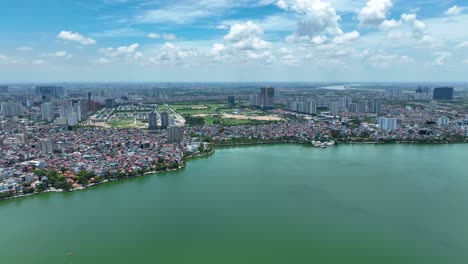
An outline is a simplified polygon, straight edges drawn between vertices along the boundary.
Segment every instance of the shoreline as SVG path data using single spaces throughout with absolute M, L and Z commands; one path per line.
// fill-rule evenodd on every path
M 284 140 L 286 141 L 258 142 L 226 143 L 227 144 L 213 144 L 211 151 L 205 153 L 201 153 L 193 155 L 184 156 L 185 162 L 177 168 L 173 169 L 168 169 L 164 171 L 151 171 L 145 172 L 139 175 L 117 179 L 108 179 L 101 182 L 93 183 L 83 187 L 72 189 L 67 191 L 58 189 L 51 189 L 36 193 L 17 195 L 0 199 L 0 203 L 4 201 L 29 197 L 43 194 L 54 193 L 70 193 L 92 188 L 101 185 L 117 181 L 120 181 L 165 173 L 181 171 L 186 168 L 188 161 L 200 158 L 206 158 L 216 153 L 216 148 L 245 147 L 255 146 L 291 144 L 304 145 L 308 145 L 312 148 L 316 148 L 308 142 L 299 142 L 291 140 Z M 342 142 L 336 141 L 337 143 L 333 146 L 344 145 L 391 145 L 395 144 L 410 145 L 445 145 L 464 144 L 468 144 L 468 141 L 454 142 L 431 142 L 409 141 L 383 142 L 368 141 L 358 142 L 354 141 L 350 142 Z

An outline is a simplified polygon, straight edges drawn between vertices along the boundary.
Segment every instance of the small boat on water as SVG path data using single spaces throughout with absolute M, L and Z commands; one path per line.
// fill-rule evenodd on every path
M 68 256 L 72 256 L 76 253 L 75 252 L 71 252 L 66 255 Z

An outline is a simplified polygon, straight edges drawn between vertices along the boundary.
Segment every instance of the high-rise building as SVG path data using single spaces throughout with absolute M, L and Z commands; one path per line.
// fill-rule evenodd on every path
M 437 111 L 438 106 L 438 102 L 434 100 L 432 100 L 429 104 L 429 110 L 432 111 Z
M 115 100 L 112 98 L 108 98 L 105 100 L 106 106 L 106 108 L 114 108 L 115 106 Z
M 48 139 L 41 139 L 39 142 L 39 148 L 40 152 L 44 155 L 49 154 L 53 152 L 53 148 L 52 141 Z
M 169 114 L 167 112 L 163 111 L 160 115 L 161 119 L 161 127 L 163 128 L 167 128 L 169 125 Z
M 53 104 L 51 103 L 45 103 L 41 104 L 41 110 L 42 120 L 45 121 L 52 121 L 54 118 L 54 111 Z
M 358 102 L 358 112 L 361 113 L 365 113 L 369 110 L 367 109 L 368 107 L 368 101 L 366 100 L 362 100 Z
M 380 117 L 378 120 L 378 124 L 380 129 L 387 131 L 393 131 L 397 129 L 397 119 L 395 118 L 388 118 Z
M 370 111 L 375 114 L 381 114 L 382 110 L 382 102 L 381 98 L 374 98 L 371 102 L 371 107 Z
M 271 87 L 267 87 L 266 90 L 266 94 L 265 107 L 270 108 L 274 108 L 275 102 L 275 89 Z
M 57 86 L 37 86 L 36 89 L 36 94 L 43 97 L 59 97 L 65 95 L 63 87 Z
M 358 112 L 358 104 L 356 103 L 350 103 L 348 107 L 349 112 L 356 113 Z
M 168 143 L 172 144 L 173 143 L 180 143 L 183 141 L 182 132 L 182 128 L 177 126 L 169 126 L 167 129 L 167 133 Z
M 255 106 L 260 107 L 265 109 L 269 109 L 274 108 L 275 102 L 275 91 L 273 87 L 262 87 L 259 93 L 254 96 L 251 97 L 251 104 L 255 99 Z
M 434 99 L 433 98 L 433 94 L 430 88 L 428 87 L 419 87 L 416 89 L 415 96 L 415 100 L 420 100 L 425 101 Z
M 452 87 L 441 87 L 439 88 L 435 88 L 434 91 L 433 99 L 436 100 L 452 100 L 453 98 L 454 88 Z
M 448 117 L 444 116 L 440 117 L 438 119 L 438 127 L 447 126 L 448 126 L 450 121 Z
M 310 99 L 306 101 L 306 113 L 309 114 L 317 114 L 317 101 L 312 99 Z
M 78 114 L 76 112 L 73 112 L 69 113 L 67 117 L 67 121 L 69 126 L 74 126 L 78 125 L 79 121 Z
M 20 103 L 10 102 L 6 102 L 1 104 L 1 113 L 6 117 L 22 116 L 23 114 L 23 107 Z
M 231 108 L 232 107 L 236 105 L 235 101 L 235 97 L 233 96 L 228 96 L 228 100 L 227 98 L 228 104 Z
M 158 117 L 157 119 L 157 114 L 154 112 L 150 112 L 148 116 L 149 130 L 156 130 L 158 126 L 157 125 Z
M 352 104 L 352 98 L 348 97 L 339 97 L 339 107 L 342 108 L 346 108 L 348 107 L 351 102 Z
M 402 88 L 391 88 L 387 90 L 388 95 L 391 97 L 401 97 L 402 93 Z
M 330 105 L 330 113 L 331 115 L 335 115 L 339 113 L 339 102 L 335 101 L 333 101 Z
M 9 91 L 9 87 L 7 86 L 0 86 L 0 93 L 8 93 Z

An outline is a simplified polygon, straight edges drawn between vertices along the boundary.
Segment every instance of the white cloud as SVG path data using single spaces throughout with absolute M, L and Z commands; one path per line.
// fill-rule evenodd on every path
M 232 25 L 228 34 L 224 38 L 225 41 L 230 44 L 233 48 L 241 50 L 261 50 L 268 49 L 272 47 L 271 43 L 262 39 L 263 31 L 260 27 L 251 21 L 242 24 L 240 23 Z
M 174 40 L 176 38 L 175 34 L 169 33 L 164 33 L 162 36 L 163 39 L 168 40 Z
M 417 18 L 416 14 L 407 14 L 405 13 L 401 15 L 400 24 L 405 24 L 411 27 L 412 31 L 412 37 L 415 39 L 420 41 L 420 43 L 425 44 L 431 44 L 432 42 L 432 37 L 426 33 L 426 24 L 421 21 L 417 20 Z
M 468 48 L 468 41 L 465 41 L 461 43 L 456 46 L 458 48 Z
M 379 27 L 382 30 L 386 31 L 394 29 L 400 27 L 400 23 L 398 21 L 391 19 L 393 20 L 386 20 L 381 23 Z
M 123 46 L 115 48 L 111 47 L 103 48 L 99 50 L 101 53 L 108 57 L 113 58 L 124 58 L 130 60 L 136 60 L 142 58 L 143 56 L 141 52 L 136 50 L 139 48 L 139 44 L 136 44 L 136 43 L 129 46 Z
M 251 21 L 248 21 L 244 23 L 235 23 L 231 26 L 229 32 L 224 37 L 224 43 L 216 43 L 212 45 L 211 50 L 207 53 L 214 61 L 218 62 L 230 60 L 231 61 L 244 62 L 252 60 L 265 64 L 269 64 L 275 59 L 272 53 L 273 43 L 263 40 L 263 29 L 255 23 Z
M 396 64 L 400 65 L 402 63 L 410 63 L 414 61 L 413 59 L 407 56 L 403 55 L 403 56 L 386 52 L 387 51 L 380 50 L 376 52 L 369 49 L 365 49 L 360 55 L 363 59 L 365 63 L 375 68 L 380 69 L 386 69 L 391 67 Z
M 388 13 L 393 6 L 392 0 L 369 0 L 363 8 L 359 11 L 357 16 L 362 26 L 378 26 L 385 21 Z
M 161 63 L 172 64 L 182 64 L 186 60 L 196 56 L 200 53 L 195 49 L 185 49 L 177 46 L 170 42 L 166 42 L 165 44 L 160 47 L 158 56 L 153 57 L 149 58 L 149 62 L 157 64 Z
M 91 60 L 91 63 L 96 64 L 106 64 L 110 63 L 110 60 L 106 58 L 104 58 L 102 57 L 97 59 Z
M 279 8 L 283 9 L 287 9 L 288 8 L 288 4 L 283 0 L 279 0 L 276 4 Z
M 468 64 L 468 59 L 465 59 L 464 62 L 464 64 Z
M 334 38 L 334 42 L 338 44 L 341 44 L 357 40 L 360 36 L 360 33 L 356 31 L 353 31 L 349 33 L 345 33 L 339 36 L 337 36 Z
M 8 60 L 8 56 L 4 55 L 5 54 L 0 53 L 0 60 L 4 61 L 7 60 Z
M 69 59 L 73 57 L 73 56 L 66 51 L 59 51 L 52 53 L 48 53 L 42 54 L 42 56 L 47 57 L 51 57 L 60 58 Z
M 148 33 L 146 36 L 151 39 L 161 39 L 161 38 L 165 40 L 172 40 L 176 39 L 176 38 L 175 34 L 169 33 L 163 33 L 162 35 L 157 33 Z
M 84 45 L 91 45 L 96 43 L 96 41 L 94 39 L 87 37 L 84 36 L 79 33 L 74 33 L 70 31 L 62 31 L 57 35 L 57 39 L 60 39 L 65 40 L 78 42 Z
M 20 46 L 16 48 L 17 51 L 24 52 L 28 52 L 33 50 L 33 48 L 28 46 Z
M 36 65 L 40 65 L 45 63 L 45 61 L 43 60 L 34 60 L 32 63 Z
M 436 65 L 442 66 L 446 64 L 446 60 L 452 56 L 453 55 L 449 52 L 436 52 L 432 54 L 437 57 L 435 58 L 434 63 Z
M 464 7 L 460 7 L 457 5 L 455 5 L 453 6 L 446 11 L 445 14 L 448 15 L 453 16 L 461 14 L 465 8 Z
M 307 36 L 314 37 L 326 33 L 333 35 L 342 31 L 339 27 L 339 22 L 341 18 L 336 12 L 335 8 L 330 3 L 319 0 L 281 0 L 277 2 L 277 6 L 286 10 L 295 11 L 299 16 L 299 21 L 297 25 L 296 35 L 301 36 Z
M 148 32 L 147 37 L 153 39 L 157 39 L 161 38 L 160 34 L 154 33 L 149 33 Z
M 228 52 L 228 51 L 226 47 L 223 43 L 216 43 L 214 44 L 213 44 L 209 54 L 211 56 L 216 60 L 214 61 L 223 61 L 226 59 L 231 57 L 230 53 L 229 55 Z

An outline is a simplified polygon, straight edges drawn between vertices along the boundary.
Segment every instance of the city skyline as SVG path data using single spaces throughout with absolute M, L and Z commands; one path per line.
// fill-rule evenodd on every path
M 0 47 L 0 69 L 3 73 L 0 82 L 200 82 L 230 82 L 295 81 L 299 82 L 356 81 L 394 81 L 461 82 L 466 81 L 465 73 L 468 68 L 468 40 L 464 32 L 468 22 L 468 15 L 464 1 L 414 1 L 410 2 L 385 0 L 356 1 L 296 0 L 188 1 L 112 0 L 63 2 L 51 0 L 40 3 L 28 0 L 14 1 L 4 2 L 5 12 L 3 18 L 10 26 L 0 29 L 0 33 L 5 36 Z

